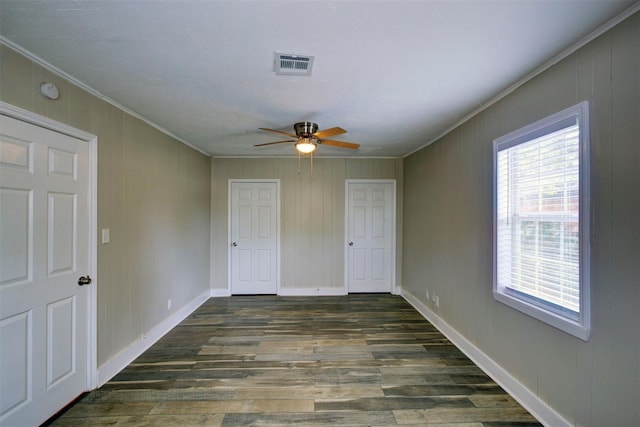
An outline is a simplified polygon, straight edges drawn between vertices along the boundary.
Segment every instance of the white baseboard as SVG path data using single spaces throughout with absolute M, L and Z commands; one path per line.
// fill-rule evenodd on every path
M 211 291 L 208 290 L 197 297 L 172 314 L 122 351 L 100 366 L 97 373 L 98 381 L 98 387 L 102 386 L 154 344 L 168 332 L 176 326 L 211 297 Z
M 333 287 L 329 288 L 280 288 L 277 294 L 279 296 L 341 296 L 347 294 L 344 288 L 338 288 Z M 211 297 L 230 297 L 231 293 L 229 289 L 211 289 Z
M 484 371 L 516 400 L 544 425 L 558 427 L 571 426 L 572 424 L 529 389 L 522 384 L 513 376 L 438 316 L 413 294 L 405 289 L 402 289 L 402 296 L 408 302 L 479 367 Z
M 324 287 L 322 288 L 280 288 L 278 294 L 280 296 L 342 296 L 348 294 L 344 288 L 332 287 Z
M 211 289 L 210 297 L 230 297 L 231 295 L 231 293 L 229 289 L 225 288 L 223 289 Z

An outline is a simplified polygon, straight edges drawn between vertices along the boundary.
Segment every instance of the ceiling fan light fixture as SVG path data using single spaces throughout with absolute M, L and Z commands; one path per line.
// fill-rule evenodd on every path
M 315 144 L 311 138 L 301 138 L 295 145 L 296 149 L 301 153 L 306 154 L 312 153 L 316 149 L 317 145 Z

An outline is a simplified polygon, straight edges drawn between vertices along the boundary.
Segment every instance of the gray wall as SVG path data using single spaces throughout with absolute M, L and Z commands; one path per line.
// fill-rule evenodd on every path
M 435 291 L 441 298 L 435 313 L 572 423 L 590 426 L 640 426 L 640 57 L 640 14 L 636 14 L 538 76 L 438 141 L 405 159 L 404 288 L 424 301 L 425 289 Z M 591 337 L 587 343 L 492 300 L 492 139 L 587 99 L 591 101 L 591 173 L 592 233 L 591 237 L 592 329 Z
M 51 73 L 5 46 L 0 46 L 0 100 L 97 135 L 98 139 L 98 229 L 109 228 L 111 243 L 98 246 L 98 365 L 103 364 L 188 302 L 209 290 L 210 159 L 113 106 L 93 96 Z M 61 95 L 57 101 L 47 100 L 39 94 L 40 83 L 46 81 L 56 83 Z M 167 301 L 172 298 L 172 310 L 167 310 Z
M 402 197 L 402 159 L 363 159 L 313 158 L 313 175 L 310 174 L 310 162 L 308 157 L 302 160 L 300 173 L 298 173 L 298 158 L 212 158 L 211 228 L 212 232 L 211 246 L 212 290 L 228 289 L 228 179 L 281 179 L 281 289 L 344 288 L 344 253 L 345 179 L 397 179 L 397 209 L 398 223 L 397 238 L 401 239 Z M 401 240 L 397 240 L 397 286 L 401 281 L 400 272 Z

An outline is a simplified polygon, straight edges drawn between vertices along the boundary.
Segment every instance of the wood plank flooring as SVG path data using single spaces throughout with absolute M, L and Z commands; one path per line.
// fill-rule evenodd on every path
M 534 418 L 466 357 L 401 297 L 381 294 L 338 297 L 298 297 L 248 296 L 211 299 L 103 387 L 90 393 L 54 422 L 55 426 L 274 426 L 286 425 L 309 426 L 455 426 L 459 427 L 540 426 Z

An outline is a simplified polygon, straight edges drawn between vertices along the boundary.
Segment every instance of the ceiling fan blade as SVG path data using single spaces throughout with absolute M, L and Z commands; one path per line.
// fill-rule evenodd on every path
M 297 135 L 289 133 L 283 131 L 266 128 L 258 128 L 261 130 L 280 134 L 295 138 L 297 138 Z
M 292 142 L 296 142 L 296 140 L 285 140 L 281 141 L 278 141 L 266 143 L 258 144 L 254 145 L 254 147 L 266 146 L 271 145 L 283 143 Z
M 351 149 L 355 149 L 359 148 L 360 144 L 347 142 L 343 141 L 329 140 L 323 140 L 319 143 L 326 145 L 339 147 Z
M 318 131 L 313 134 L 315 136 L 319 139 L 321 139 L 346 133 L 347 131 L 339 127 L 334 127 L 327 129 Z

